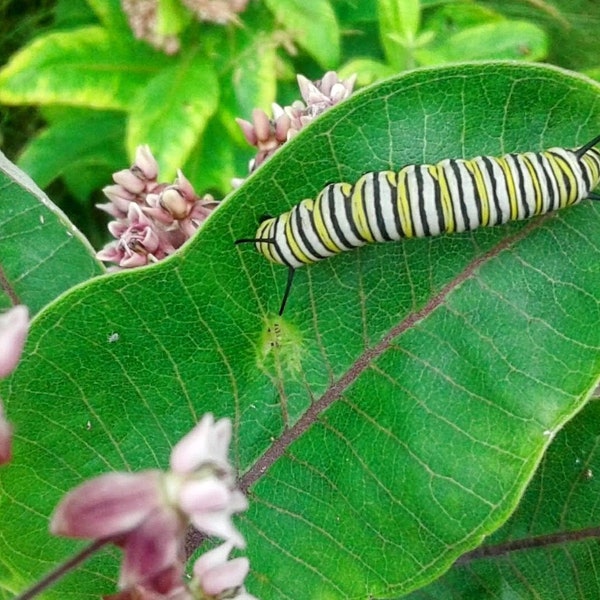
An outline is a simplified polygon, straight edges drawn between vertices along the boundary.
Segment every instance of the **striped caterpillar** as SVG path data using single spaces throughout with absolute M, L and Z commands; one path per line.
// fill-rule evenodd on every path
M 600 196 L 590 193 L 600 182 L 600 151 L 593 147 L 600 141 L 600 135 L 578 149 L 553 148 L 545 151 L 505 155 L 501 157 L 478 156 L 472 159 L 446 159 L 434 165 L 408 165 L 397 171 L 368 172 L 355 183 L 333 183 L 326 186 L 315 199 L 305 199 L 288 211 L 276 217 L 265 217 L 261 222 L 254 238 L 237 239 L 236 244 L 254 243 L 258 252 L 271 261 L 288 267 L 288 279 L 279 312 L 282 316 L 291 288 L 295 269 L 372 242 L 380 242 L 466 231 L 485 226 L 494 226 L 543 214 L 576 204 L 587 198 L 600 200 Z

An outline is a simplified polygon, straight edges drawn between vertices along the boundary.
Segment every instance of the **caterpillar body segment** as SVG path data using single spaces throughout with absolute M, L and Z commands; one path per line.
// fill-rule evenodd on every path
M 484 226 L 497 226 L 509 221 L 526 219 L 577 204 L 586 198 L 599 199 L 592 192 L 600 182 L 600 152 L 594 147 L 600 140 L 600 136 L 578 149 L 552 148 L 546 151 L 509 154 L 499 157 L 478 156 L 472 159 L 445 159 L 434 165 L 408 165 L 397 171 L 369 172 L 360 177 L 355 184 L 335 183 L 327 185 L 314 200 L 306 199 L 279 216 L 266 218 L 259 226 L 254 238 L 239 240 L 235 243 L 254 243 L 258 252 L 274 263 L 287 266 L 290 270 L 284 299 L 279 314 L 283 312 L 296 268 L 374 242 L 396 241 L 403 238 L 422 237 L 472 230 Z

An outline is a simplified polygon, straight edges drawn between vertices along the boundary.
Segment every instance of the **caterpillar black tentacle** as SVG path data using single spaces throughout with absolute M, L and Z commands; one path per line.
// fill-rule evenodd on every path
M 543 214 L 577 204 L 586 198 L 600 201 L 600 196 L 591 192 L 600 184 L 600 151 L 594 147 L 600 140 L 599 136 L 577 149 L 552 148 L 546 151 L 509 154 L 499 157 L 478 156 L 472 159 L 446 159 L 436 164 L 408 165 L 399 170 L 365 173 L 355 184 L 335 183 L 327 185 L 316 198 L 303 200 L 289 211 L 261 222 L 254 238 L 240 239 L 235 243 L 254 243 L 258 251 L 270 261 L 289 267 L 288 279 L 279 315 L 283 313 L 290 291 L 295 269 L 372 242 L 390 241 L 472 230 L 482 226 L 494 226 Z

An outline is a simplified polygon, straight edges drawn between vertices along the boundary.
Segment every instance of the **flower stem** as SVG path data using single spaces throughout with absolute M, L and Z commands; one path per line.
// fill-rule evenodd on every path
M 32 586 L 14 598 L 13 600 L 29 600 L 52 585 L 69 572 L 83 562 L 102 547 L 112 540 L 106 538 L 95 541 L 69 559 L 55 568 Z

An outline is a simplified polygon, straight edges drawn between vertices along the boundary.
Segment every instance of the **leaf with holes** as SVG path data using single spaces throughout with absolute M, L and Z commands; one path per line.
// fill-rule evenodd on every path
M 547 66 L 480 62 L 412 72 L 365 89 L 317 119 L 262 166 L 214 214 L 197 237 L 178 254 L 157 266 L 98 279 L 62 298 L 38 316 L 32 327 L 25 361 L 2 389 L 16 432 L 14 465 L 2 472 L 0 497 L 5 528 L 0 539 L 0 578 L 7 597 L 77 546 L 69 541 L 47 539 L 47 517 L 62 494 L 82 479 L 109 470 L 166 466 L 171 445 L 206 411 L 233 418 L 235 432 L 232 453 L 251 507 L 237 522 L 247 539 L 252 566 L 248 589 L 260 599 L 339 599 L 394 598 L 429 583 L 501 525 L 514 510 L 554 434 L 584 405 L 600 371 L 600 209 L 591 202 L 534 220 L 450 236 L 369 246 L 298 270 L 284 318 L 276 316 L 286 278 L 285 269 L 269 264 L 249 246 L 233 246 L 234 239 L 253 236 L 259 214 L 278 214 L 332 181 L 355 181 L 365 172 L 442 159 L 580 145 L 600 133 L 600 88 L 588 80 Z M 113 571 L 100 558 L 60 584 L 55 593 L 63 598 L 111 592 Z M 21 494 L 42 487 L 44 494 Z

